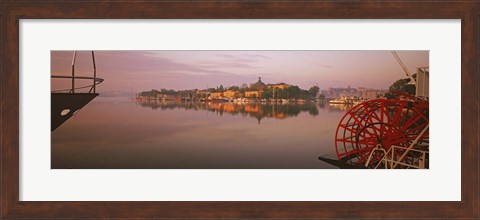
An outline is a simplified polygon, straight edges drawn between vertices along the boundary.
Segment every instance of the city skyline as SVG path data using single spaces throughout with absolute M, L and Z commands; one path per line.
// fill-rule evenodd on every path
M 258 82 L 258 76 L 267 84 L 284 83 L 297 85 L 305 90 L 317 84 L 321 89 L 331 88 L 362 87 L 377 89 L 387 89 L 394 81 L 406 77 L 405 73 L 389 51 L 95 51 L 97 70 L 97 76 L 105 79 L 100 91 L 112 91 L 135 92 L 161 88 L 177 90 L 214 88 L 221 85 L 225 88 Z M 70 75 L 73 51 L 51 51 L 51 68 L 52 75 Z M 397 51 L 402 60 L 410 71 L 414 73 L 417 67 L 428 66 L 428 51 Z M 76 75 L 90 76 L 92 72 L 92 65 L 89 51 L 81 51 L 77 53 L 76 66 Z M 55 83 L 52 88 L 59 86 Z

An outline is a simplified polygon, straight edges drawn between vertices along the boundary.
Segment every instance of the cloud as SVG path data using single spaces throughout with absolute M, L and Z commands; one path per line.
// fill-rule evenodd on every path
M 231 59 L 232 58 L 236 58 L 236 56 L 225 54 L 216 54 L 217 57 L 219 57 Z
M 204 66 L 196 64 L 185 63 L 160 56 L 154 52 L 144 51 L 140 52 L 136 51 L 134 52 L 124 52 L 120 53 L 116 52 L 98 52 L 99 67 L 100 66 L 104 67 L 104 72 L 114 72 L 128 75 L 132 75 L 132 73 L 141 73 L 142 76 L 149 75 L 155 75 L 164 76 L 172 74 L 197 75 L 234 75 L 234 73 L 214 69 L 208 66 Z
M 247 63 L 245 63 L 238 61 L 237 62 L 233 61 L 205 61 L 200 63 L 200 65 L 204 68 L 212 69 L 225 68 L 259 68 L 256 66 L 254 66 Z
M 269 57 L 264 55 L 252 54 L 244 54 L 244 56 L 251 57 L 259 58 L 272 59 Z
M 235 62 L 251 63 L 258 62 L 258 60 L 250 58 L 246 58 L 241 55 L 236 56 L 227 54 L 216 54 L 217 57 L 220 57 L 224 59 L 225 60 Z
M 236 85 L 244 83 L 256 82 L 260 75 L 265 83 L 284 82 L 298 85 L 303 88 L 312 85 L 303 83 L 305 80 L 316 81 L 325 86 L 344 86 L 354 83 L 363 86 L 372 86 L 376 88 L 388 87 L 396 79 L 404 76 L 395 60 L 388 56 L 384 56 L 390 51 L 96 51 L 97 76 L 106 79 L 99 88 L 104 89 L 122 89 L 127 86 L 141 89 L 146 88 L 155 88 L 159 86 L 177 89 L 183 89 L 193 87 L 206 87 L 206 85 Z M 70 75 L 73 51 L 52 51 L 51 56 L 51 73 L 57 75 Z M 90 51 L 78 51 L 77 56 L 77 65 L 74 72 L 80 76 L 91 76 L 93 72 L 91 55 Z M 428 66 L 428 52 L 411 51 L 400 54 L 405 63 L 412 69 L 421 66 Z
M 258 68 L 258 66 L 255 66 L 251 64 L 259 62 L 258 60 L 250 58 L 245 58 L 245 57 L 241 55 L 237 56 L 226 54 L 216 54 L 215 57 L 220 57 L 220 59 L 211 60 L 207 60 L 200 63 L 200 65 L 204 68 L 216 68 L 214 69 L 221 68 Z

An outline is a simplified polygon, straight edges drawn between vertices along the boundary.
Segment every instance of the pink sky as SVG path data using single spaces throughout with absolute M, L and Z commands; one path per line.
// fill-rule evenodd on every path
M 208 87 L 240 85 L 244 83 L 249 84 L 257 81 L 260 76 L 265 83 L 276 83 L 283 82 L 299 86 L 305 89 L 317 84 L 322 90 L 331 87 L 362 87 L 382 89 L 387 89 L 392 83 L 398 79 L 406 77 L 404 72 L 393 56 L 390 51 L 95 51 L 97 70 L 97 76 L 106 80 L 97 87 L 97 91 L 131 91 L 136 92 L 160 88 L 173 89 L 204 89 Z M 51 51 L 51 75 L 71 75 L 71 64 L 73 51 Z M 396 51 L 411 73 L 415 73 L 417 67 L 429 66 L 429 60 L 428 51 Z M 77 55 L 76 74 L 84 76 L 92 76 L 92 62 L 89 51 L 78 51 Z

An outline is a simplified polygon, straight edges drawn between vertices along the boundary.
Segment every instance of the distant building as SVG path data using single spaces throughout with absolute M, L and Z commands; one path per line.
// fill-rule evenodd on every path
M 357 96 L 359 97 L 366 98 L 368 89 L 364 87 L 358 87 L 357 90 Z
M 263 93 L 263 91 L 245 91 L 245 97 L 248 98 L 257 98 L 261 97 L 261 96 Z
M 195 94 L 200 95 L 208 95 L 210 92 L 206 90 L 197 90 L 195 93 Z
M 364 98 L 371 99 L 375 99 L 377 96 L 377 91 L 373 90 L 369 90 L 371 91 L 368 91 L 366 97 Z
M 223 93 L 221 92 L 211 92 L 210 95 L 211 98 L 215 99 L 219 99 L 223 97 Z
M 236 98 L 238 92 L 232 90 L 228 90 L 223 92 L 223 97 L 228 98 Z
M 324 90 L 323 90 L 319 93 L 323 95 L 328 99 L 346 97 L 357 97 L 365 99 L 374 99 L 378 97 L 376 96 L 383 96 L 383 94 L 388 91 L 376 89 L 371 89 L 363 87 L 355 88 L 350 88 L 352 87 L 348 88 L 331 88 Z
M 266 84 L 261 81 L 261 77 L 260 76 L 258 82 L 252 84 L 249 89 L 251 91 L 262 91 L 266 89 L 267 88 Z
M 264 91 L 267 87 L 267 85 L 261 81 L 261 77 L 260 76 L 258 82 L 251 84 L 250 88 L 246 91 L 245 92 L 245 97 L 248 98 L 257 98 L 261 97 L 264 92 Z
M 195 92 L 195 96 L 198 98 L 205 98 L 209 97 L 210 93 L 208 90 L 198 90 Z
M 267 87 L 270 89 L 274 89 L 272 88 L 279 89 L 286 89 L 290 86 L 288 84 L 284 83 L 279 83 L 277 84 L 269 84 Z

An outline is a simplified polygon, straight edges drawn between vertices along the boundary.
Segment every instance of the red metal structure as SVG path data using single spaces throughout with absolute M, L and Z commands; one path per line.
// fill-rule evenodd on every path
M 419 159 L 424 164 L 426 155 L 421 153 L 422 144 L 428 148 L 428 131 L 429 116 L 428 118 L 429 111 L 428 100 L 423 99 L 403 93 L 396 93 L 394 99 L 376 99 L 363 102 L 351 108 L 343 117 L 339 123 L 336 130 L 335 146 L 338 159 L 352 165 L 364 166 L 368 168 L 384 167 L 389 168 L 409 168 L 409 165 L 418 164 Z M 388 161 L 396 163 L 388 165 Z

